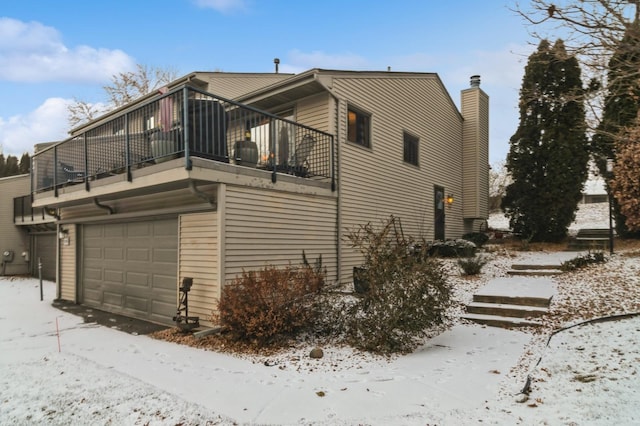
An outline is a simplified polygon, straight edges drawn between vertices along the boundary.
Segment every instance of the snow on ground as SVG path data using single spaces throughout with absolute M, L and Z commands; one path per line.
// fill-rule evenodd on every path
M 591 203 L 589 204 L 579 204 L 576 214 L 576 218 L 573 223 L 569 226 L 569 235 L 575 235 L 580 228 L 600 228 L 609 229 L 609 221 L 608 217 L 609 211 L 609 207 L 608 203 Z M 509 222 L 502 212 L 491 214 L 488 221 L 489 228 L 497 230 L 509 230 Z
M 33 279 L 0 279 L 0 424 L 27 425 L 109 424 L 114 425 L 316 424 L 337 425 L 365 424 L 376 425 L 566 424 L 581 425 L 640 424 L 640 345 L 640 320 L 636 315 L 614 321 L 578 325 L 549 337 L 559 326 L 608 315 L 640 311 L 640 250 L 616 254 L 609 263 L 555 278 L 557 295 L 542 330 L 507 330 L 454 321 L 450 329 L 428 340 L 411 355 L 388 358 L 376 357 L 340 347 L 324 347 L 325 357 L 317 361 L 307 357 L 313 342 L 272 357 L 238 357 L 125 333 L 116 329 L 83 322 L 82 318 L 52 307 L 56 285 L 44 281 L 44 301 L 39 300 L 39 282 Z M 505 277 L 510 264 L 562 260 L 571 254 L 550 252 L 517 252 L 502 246 L 491 251 L 481 277 L 460 277 L 453 262 L 447 262 L 460 312 L 475 291 L 496 277 Z M 519 393 L 531 377 L 529 396 Z

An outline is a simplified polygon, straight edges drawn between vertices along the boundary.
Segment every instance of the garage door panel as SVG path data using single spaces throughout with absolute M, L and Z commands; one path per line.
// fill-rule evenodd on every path
M 136 248 L 138 247 L 127 248 L 126 254 L 128 261 L 139 261 L 148 262 L 151 258 L 148 247 L 144 247 Z
M 84 257 L 86 260 L 95 259 L 102 259 L 103 255 L 103 251 L 102 248 L 98 247 L 89 247 L 85 246 L 84 249 Z
M 149 275 L 146 273 L 131 272 L 127 272 L 126 277 L 126 282 L 127 286 L 131 286 L 140 287 L 144 288 L 146 290 L 149 286 Z
M 106 305 L 112 305 L 113 307 L 117 307 L 122 306 L 123 302 L 123 298 L 122 294 L 105 291 L 104 293 L 103 291 L 103 297 L 102 302 Z
M 124 251 L 121 247 L 115 248 L 117 247 L 106 247 L 104 250 L 104 258 L 106 259 L 119 260 L 124 260 Z
M 153 279 L 152 287 L 155 289 L 159 289 L 170 290 L 175 292 L 177 284 L 175 276 L 168 276 L 164 275 L 154 274 Z M 175 300 L 175 295 L 174 298 Z
M 163 322 L 162 320 L 166 314 L 166 312 L 172 312 L 171 316 L 175 315 L 177 309 L 175 303 L 164 302 L 157 300 L 153 300 L 151 303 L 151 310 L 152 316 L 156 321 Z
M 102 237 L 103 233 L 103 229 L 100 227 L 85 227 L 84 232 L 84 236 L 86 239 Z
M 154 262 L 175 263 L 177 258 L 177 250 L 169 248 L 155 248 L 153 251 L 153 258 Z
M 123 272 L 119 270 L 104 270 L 104 280 L 113 283 L 124 284 L 124 279 Z
M 166 226 L 161 223 L 153 223 L 153 232 L 155 236 L 162 237 L 171 237 L 171 239 L 178 236 L 178 230 L 177 226 L 173 227 Z
M 86 267 L 84 271 L 84 277 L 85 281 L 92 280 L 102 280 L 103 276 L 103 271 L 102 269 Z
M 100 301 L 101 301 L 101 292 L 100 292 L 96 289 L 89 288 L 85 288 L 84 292 L 85 298 L 85 300 Z
M 110 311 L 163 323 L 170 324 L 177 305 L 177 258 L 178 234 L 177 218 L 144 222 L 135 222 L 119 224 L 89 224 L 83 226 L 83 268 L 83 302 Z
M 130 295 L 125 298 L 125 308 L 137 311 L 141 313 L 148 313 L 148 299 L 143 297 L 135 297 Z
M 153 229 L 152 225 L 147 222 L 135 222 L 127 225 L 127 236 L 131 238 L 140 237 L 147 237 L 152 235 L 152 229 Z

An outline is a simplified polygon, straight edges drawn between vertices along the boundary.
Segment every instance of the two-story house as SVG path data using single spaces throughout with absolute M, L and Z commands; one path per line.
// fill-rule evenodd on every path
M 310 260 L 322 256 L 330 281 L 349 282 L 362 259 L 344 237 L 367 222 L 381 223 L 391 215 L 401 218 L 404 232 L 431 240 L 453 239 L 478 228 L 488 218 L 488 97 L 479 87 L 479 76 L 472 76 L 471 87 L 462 91 L 460 111 L 435 73 L 365 72 L 313 69 L 297 75 L 194 72 L 162 89 L 72 131 L 72 137 L 33 156 L 32 177 L 34 205 L 57 211 L 59 240 L 58 296 L 63 299 L 160 323 L 170 323 L 178 302 L 178 288 L 184 277 L 194 278 L 189 300 L 190 312 L 207 322 L 222 288 L 245 270 L 300 263 L 303 251 Z

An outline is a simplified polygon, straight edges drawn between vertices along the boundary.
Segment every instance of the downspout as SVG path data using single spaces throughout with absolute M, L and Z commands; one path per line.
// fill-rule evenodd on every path
M 95 205 L 100 208 L 108 211 L 109 213 L 109 215 L 111 215 L 115 213 L 115 211 L 112 207 L 100 203 L 97 198 L 94 198 L 93 200 Z
M 336 282 L 339 283 L 341 276 L 341 266 L 342 262 L 341 258 L 342 250 L 341 234 L 342 226 L 340 187 L 340 177 L 339 173 L 340 169 L 340 141 L 339 137 L 340 133 L 339 118 L 340 102 L 340 98 L 318 77 L 318 73 L 314 73 L 314 80 L 317 82 L 332 96 L 336 103 L 336 107 L 334 112 L 334 116 L 336 133 L 334 140 L 335 146 L 335 151 L 334 178 L 337 173 L 338 177 L 335 180 L 336 184 L 337 196 L 336 221 Z
M 192 179 L 189 183 L 189 188 L 192 193 L 193 194 L 197 197 L 203 200 L 213 207 L 217 212 L 217 203 L 212 196 L 198 189 L 195 183 Z

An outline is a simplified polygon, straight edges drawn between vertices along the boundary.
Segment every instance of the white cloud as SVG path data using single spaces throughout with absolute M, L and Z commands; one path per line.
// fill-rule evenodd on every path
M 35 110 L 27 115 L 17 115 L 6 119 L 0 118 L 0 145 L 5 156 L 9 155 L 20 156 L 25 152 L 33 153 L 33 146 L 38 143 L 56 141 L 66 139 L 68 135 L 67 105 L 73 101 L 60 98 L 49 98 Z
M 133 59 L 121 50 L 99 49 L 83 45 L 70 48 L 63 44 L 60 33 L 54 28 L 46 26 L 38 22 L 25 22 L 9 18 L 0 18 L 0 61 L 3 65 L 0 69 L 0 79 L 17 82 L 63 81 L 70 82 L 84 81 L 89 82 L 103 82 L 110 79 L 112 75 L 133 68 L 135 63 Z
M 246 0 L 194 0 L 194 2 L 198 7 L 205 8 L 210 8 L 222 13 L 231 13 L 237 11 L 246 11 L 248 8 Z

